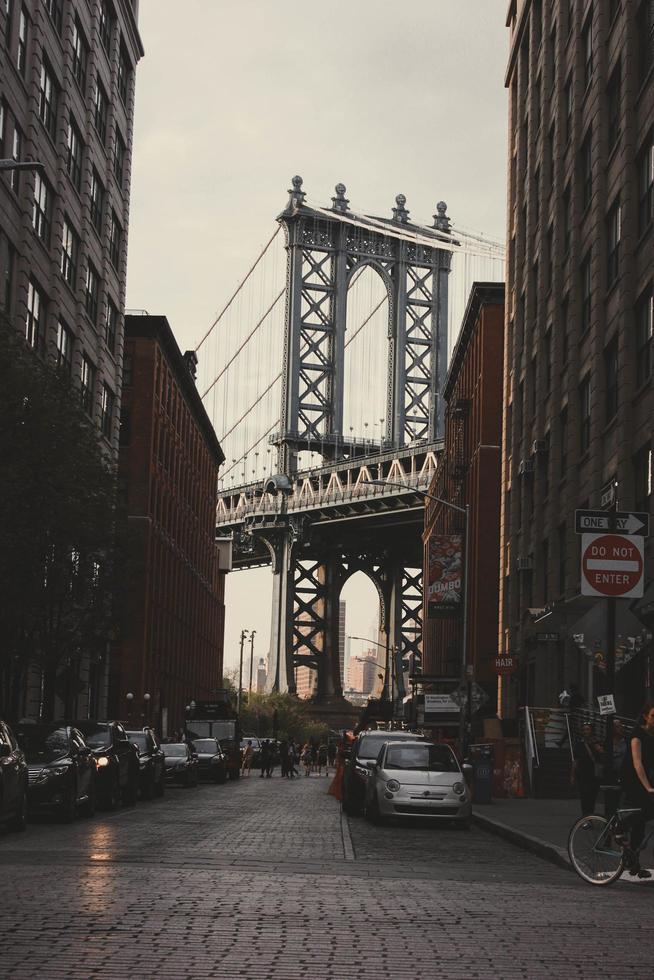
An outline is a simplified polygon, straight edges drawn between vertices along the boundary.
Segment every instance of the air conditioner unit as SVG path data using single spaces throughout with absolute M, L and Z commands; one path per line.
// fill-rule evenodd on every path
M 532 570 L 534 566 L 534 562 L 533 557 L 529 556 L 522 557 L 517 557 L 517 568 L 519 571 L 528 570 Z
M 518 468 L 518 474 L 522 476 L 523 475 L 533 474 L 534 470 L 534 463 L 533 458 L 528 458 L 520 461 Z
M 548 445 L 546 440 L 543 439 L 533 440 L 532 447 L 532 454 L 534 455 L 545 454 L 548 450 Z

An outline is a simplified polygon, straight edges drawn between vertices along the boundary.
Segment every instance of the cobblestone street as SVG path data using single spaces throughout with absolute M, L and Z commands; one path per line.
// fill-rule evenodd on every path
M 357 819 L 342 824 L 338 804 L 326 794 L 327 779 L 262 780 L 255 775 L 236 784 L 167 791 L 165 799 L 66 825 L 32 823 L 25 834 L 0 836 L 0 894 L 3 912 L 0 975 L 8 980 L 71 978 L 225 978 L 333 980 L 403 978 L 641 977 L 651 975 L 652 888 L 626 883 L 602 890 L 585 886 L 571 874 L 482 831 L 423 826 L 372 827 Z

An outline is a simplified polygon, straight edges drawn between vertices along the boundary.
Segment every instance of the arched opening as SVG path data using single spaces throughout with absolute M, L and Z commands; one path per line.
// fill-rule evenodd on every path
M 345 698 L 356 704 L 365 704 L 370 696 L 379 696 L 382 687 L 385 662 L 385 634 L 380 631 L 380 599 L 377 589 L 367 574 L 359 570 L 346 580 L 340 595 L 340 616 L 343 690 Z
M 348 288 L 344 364 L 343 438 L 364 445 L 365 450 L 373 450 L 382 443 L 386 432 L 388 363 L 389 359 L 388 324 L 389 313 L 388 292 L 382 276 L 373 266 L 367 264 L 353 271 Z
M 237 688 L 240 662 L 240 635 L 243 628 L 249 632 L 244 644 L 243 657 L 242 686 L 246 693 L 250 688 L 250 665 L 252 661 L 252 689 L 255 693 L 264 691 L 269 660 L 270 632 L 273 582 L 272 568 L 266 567 L 237 571 L 225 577 L 225 618 L 223 676 Z M 251 631 L 255 631 L 254 644 L 251 638 Z M 251 601 L 253 596 L 257 597 L 256 602 Z

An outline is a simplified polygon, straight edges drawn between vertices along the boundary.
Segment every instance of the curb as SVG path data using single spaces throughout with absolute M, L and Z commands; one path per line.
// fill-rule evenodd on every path
M 554 844 L 516 829 L 501 822 L 473 812 L 472 820 L 475 825 L 486 831 L 509 841 L 515 845 L 571 872 L 572 868 L 566 851 Z
M 341 805 L 341 812 L 340 816 L 341 820 L 341 829 L 344 857 L 346 861 L 355 861 L 356 859 L 348 821 L 347 817 Z

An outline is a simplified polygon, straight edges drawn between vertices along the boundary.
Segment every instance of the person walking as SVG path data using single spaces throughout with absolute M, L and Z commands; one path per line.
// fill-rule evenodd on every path
M 317 762 L 318 768 L 318 776 L 322 775 L 322 768 L 325 767 L 325 775 L 329 776 L 328 762 L 327 744 L 321 743 L 318 748 L 318 758 Z
M 639 809 L 639 813 L 629 821 L 631 854 L 628 869 L 631 876 L 642 878 L 651 878 L 651 871 L 640 867 L 638 850 L 643 840 L 647 821 L 654 819 L 654 702 L 647 702 L 629 739 L 629 750 L 625 756 L 623 767 L 622 782 L 628 805 Z
M 330 767 L 334 768 L 335 764 L 336 757 L 337 751 L 337 743 L 333 738 L 328 740 L 328 763 Z
M 266 777 L 271 778 L 273 774 L 273 771 L 277 762 L 277 746 L 275 740 L 269 740 L 268 746 L 269 744 L 268 758 L 266 768 Z
M 299 772 L 296 768 L 296 764 L 298 760 L 298 751 L 293 740 L 289 743 L 288 770 L 288 777 L 292 779 L 299 775 Z
M 599 789 L 599 774 L 601 769 L 602 749 L 595 737 L 592 726 L 588 723 L 583 723 L 581 730 L 581 738 L 575 743 L 571 776 L 571 784 L 577 786 L 579 792 L 582 816 L 593 814 Z
M 289 746 L 287 740 L 281 740 L 279 748 L 279 755 L 280 759 L 281 775 L 283 778 L 288 776 L 289 766 Z
M 305 770 L 305 776 L 309 777 L 311 772 L 312 766 L 312 752 L 311 747 L 309 743 L 305 743 L 302 751 L 301 760 Z
M 242 774 L 244 777 L 247 773 L 248 778 L 251 774 L 251 770 L 254 754 L 254 752 L 251 740 L 248 740 L 243 756 L 242 769 Z
M 269 740 L 265 739 L 261 744 L 259 761 L 260 765 L 260 778 L 264 778 L 268 770 L 270 753 L 270 745 Z

